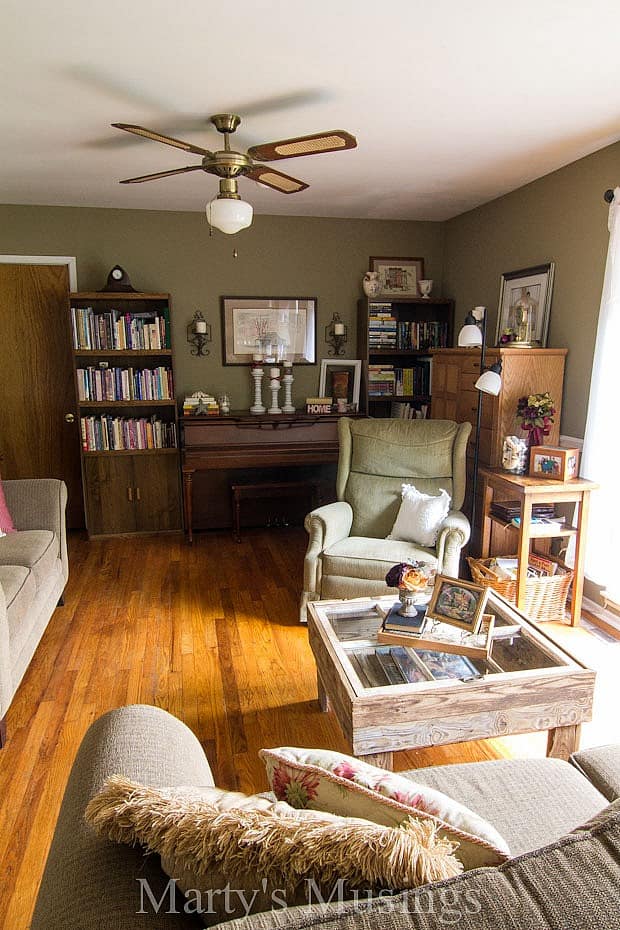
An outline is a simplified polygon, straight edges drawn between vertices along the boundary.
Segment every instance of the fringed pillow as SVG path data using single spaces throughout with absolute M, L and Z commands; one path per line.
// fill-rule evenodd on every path
M 434 824 L 410 819 L 393 828 L 358 819 L 290 808 L 289 804 L 237 795 L 239 807 L 229 807 L 232 794 L 214 789 L 159 789 L 141 785 L 120 776 L 112 776 L 88 805 L 85 818 L 98 835 L 120 843 L 142 845 L 147 851 L 160 854 L 164 871 L 175 881 L 208 926 L 252 913 L 307 903 L 351 898 L 354 894 L 406 889 L 455 876 L 461 871 L 461 865 L 453 854 L 454 844 L 438 836 Z
M 296 807 L 362 818 L 384 825 L 396 826 L 411 817 L 432 823 L 443 836 L 457 845 L 456 854 L 466 870 L 483 866 L 498 865 L 510 858 L 510 851 L 505 841 L 494 827 L 479 815 L 442 792 L 344 754 L 328 750 L 282 747 L 275 749 L 261 750 L 259 754 L 266 766 L 269 782 L 276 797 Z

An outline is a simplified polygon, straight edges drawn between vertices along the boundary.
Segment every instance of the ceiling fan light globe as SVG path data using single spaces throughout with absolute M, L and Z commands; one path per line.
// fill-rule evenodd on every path
M 226 234 L 232 235 L 251 225 L 253 217 L 253 208 L 250 204 L 240 199 L 224 198 L 216 198 L 207 204 L 206 213 L 209 224 Z

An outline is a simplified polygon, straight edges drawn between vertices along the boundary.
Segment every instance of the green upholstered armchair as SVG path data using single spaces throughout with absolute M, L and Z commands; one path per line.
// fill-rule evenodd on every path
M 390 593 L 384 582 L 385 573 L 395 563 L 415 559 L 434 563 L 442 573 L 458 576 L 460 552 L 470 536 L 469 520 L 459 511 L 464 499 L 466 476 L 466 446 L 472 425 L 444 420 L 344 419 L 339 420 L 339 458 L 337 480 L 337 502 L 316 509 L 307 515 L 304 525 L 310 537 L 304 564 L 304 586 L 300 609 L 300 620 L 306 621 L 307 602 L 321 599 L 384 595 Z M 410 483 L 423 493 L 437 494 L 443 488 L 451 495 L 452 508 L 440 529 L 435 548 L 425 548 L 409 542 L 387 539 L 400 509 L 402 483 Z

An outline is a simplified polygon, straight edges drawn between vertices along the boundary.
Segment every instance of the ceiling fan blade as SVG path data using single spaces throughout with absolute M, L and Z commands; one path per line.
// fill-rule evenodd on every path
M 138 183 L 162 178 L 170 176 L 177 175 L 198 170 L 204 170 L 202 165 L 194 165 L 182 168 L 169 170 L 132 178 L 121 180 L 119 183 L 123 184 Z
M 251 158 L 260 161 L 269 161 L 348 149 L 356 147 L 357 141 L 354 136 L 342 130 L 334 130 L 268 143 L 252 147 L 247 151 Z
M 112 126 L 145 138 L 175 147 L 186 151 L 205 156 L 211 156 L 211 152 L 201 147 L 195 145 L 154 131 L 137 125 L 121 123 L 113 123 Z
M 276 170 L 270 167 L 262 165 L 256 165 L 244 173 L 244 177 L 251 179 L 261 184 L 283 193 L 288 194 L 295 193 L 307 189 L 310 185 L 293 177 Z

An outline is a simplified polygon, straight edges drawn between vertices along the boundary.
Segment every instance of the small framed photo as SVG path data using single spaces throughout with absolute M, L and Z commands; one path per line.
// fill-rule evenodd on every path
M 222 325 L 223 365 L 252 365 L 254 355 L 261 355 L 266 362 L 278 362 L 287 358 L 295 364 L 316 364 L 316 298 L 307 298 L 222 297 Z
M 334 360 L 322 359 L 321 364 L 319 393 L 322 398 L 330 397 L 342 412 L 357 412 L 359 404 L 361 376 L 361 360 Z
M 420 297 L 419 281 L 424 279 L 424 258 L 396 258 L 371 256 L 369 260 L 369 270 L 378 272 L 381 286 L 379 297 Z
M 419 658 L 435 680 L 454 679 L 465 681 L 482 677 L 475 665 L 465 656 L 437 651 L 417 650 L 417 654 Z
M 436 575 L 432 597 L 427 610 L 427 616 L 431 618 L 460 628 L 474 634 L 478 633 L 483 617 L 489 592 L 489 588 L 458 579 L 441 575 Z
M 496 340 L 498 346 L 546 348 L 554 277 L 554 263 L 550 263 L 505 273 L 501 278 L 498 318 Z
M 566 481 L 578 477 L 579 457 L 579 449 L 573 448 L 546 446 L 533 446 L 530 451 L 530 476 Z

